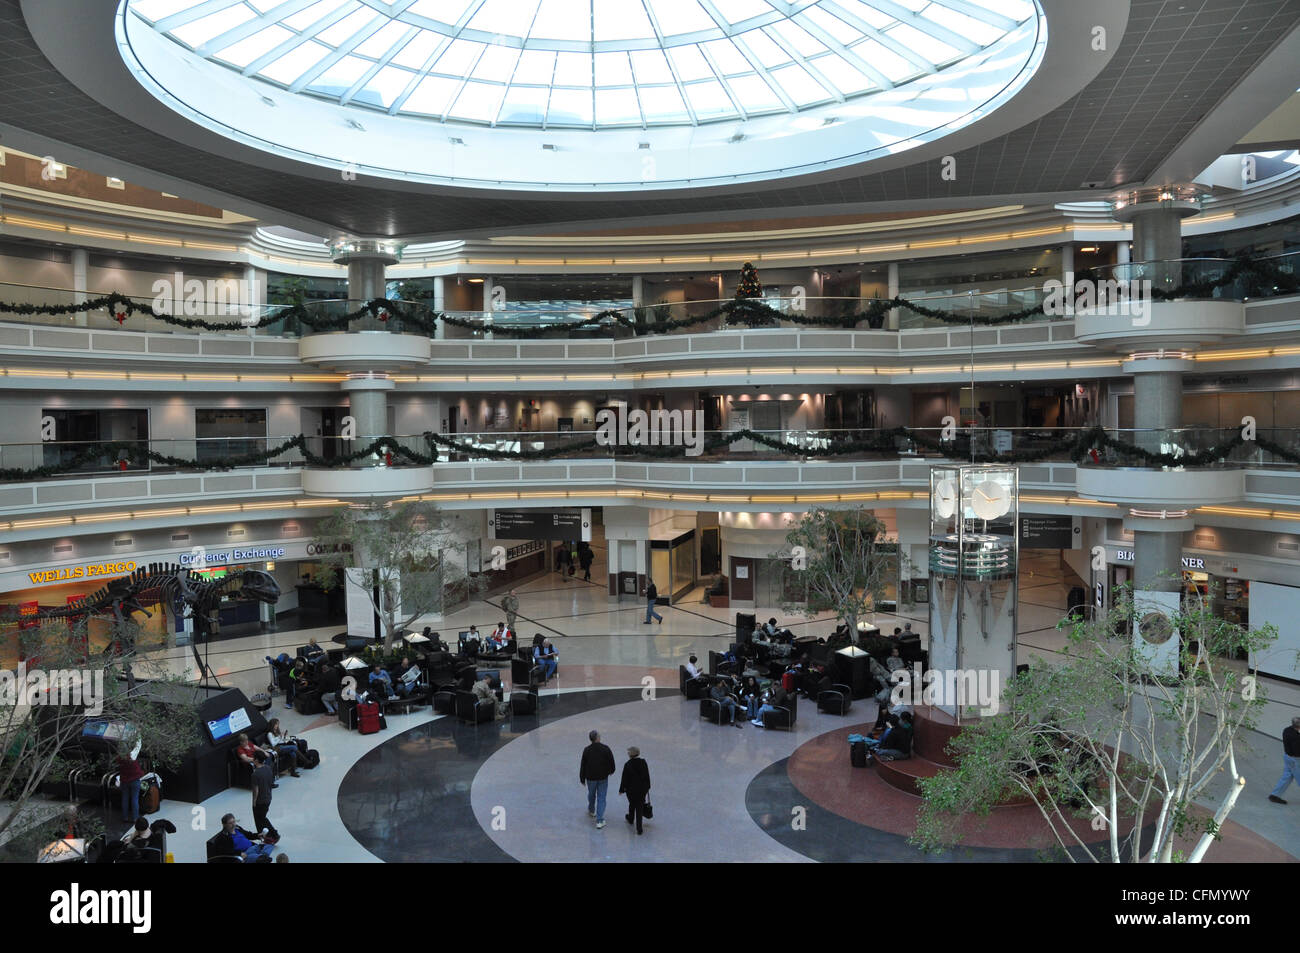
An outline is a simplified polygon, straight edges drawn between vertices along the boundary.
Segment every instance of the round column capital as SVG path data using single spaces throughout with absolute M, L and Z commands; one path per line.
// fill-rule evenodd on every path
M 386 265 L 393 265 L 399 263 L 406 243 L 391 240 L 379 239 L 337 238 L 329 242 L 329 248 L 332 260 L 337 264 L 349 264 L 355 261 L 378 261 Z

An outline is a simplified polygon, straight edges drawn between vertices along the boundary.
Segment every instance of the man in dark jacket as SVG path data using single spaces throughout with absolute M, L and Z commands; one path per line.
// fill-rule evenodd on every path
M 652 579 L 647 579 L 646 596 L 647 601 L 646 616 L 643 624 L 650 624 L 652 615 L 662 625 L 663 618 L 655 610 L 658 594 L 656 585 Z
M 912 714 L 904 710 L 899 716 L 898 723 L 890 727 L 881 738 L 875 752 L 877 756 L 884 760 L 892 760 L 905 759 L 911 756 L 913 737 Z
M 234 814 L 227 813 L 222 818 L 222 830 L 211 839 L 216 852 L 223 855 L 238 855 L 247 863 L 257 862 L 264 859 L 268 860 L 275 847 L 267 842 L 255 843 L 258 839 L 257 835 L 237 826 L 237 820 Z
M 591 581 L 591 567 L 594 560 L 594 551 L 584 541 L 580 546 L 578 555 L 579 563 L 584 572 L 584 581 Z
M 322 663 L 319 672 L 318 686 L 322 703 L 330 714 L 336 714 L 337 695 L 341 682 L 341 677 L 339 669 L 326 663 Z
M 621 778 L 619 793 L 626 794 L 628 801 L 628 812 L 625 818 L 629 824 L 635 823 L 638 835 L 643 833 L 642 822 L 645 803 L 651 786 L 647 763 L 642 759 L 638 748 L 632 745 L 627 752 L 629 760 L 625 763 Z
M 585 784 L 588 791 L 588 814 L 596 819 L 596 829 L 602 829 L 606 826 L 604 817 L 607 797 L 608 779 L 616 767 L 612 751 L 600 741 L 599 733 L 593 729 L 589 734 L 590 744 L 584 749 L 580 764 L 580 783 Z
M 279 841 L 279 835 L 268 817 L 268 813 L 272 798 L 271 790 L 275 785 L 273 773 L 265 753 L 260 749 L 253 754 L 256 766 L 252 774 L 252 791 L 253 815 L 258 834 L 264 834 L 264 841 L 273 845 Z
M 1282 732 L 1284 768 L 1281 778 L 1269 796 L 1270 801 L 1283 804 L 1288 803 L 1280 797 L 1294 779 L 1300 784 L 1300 716 L 1291 719 L 1291 725 Z

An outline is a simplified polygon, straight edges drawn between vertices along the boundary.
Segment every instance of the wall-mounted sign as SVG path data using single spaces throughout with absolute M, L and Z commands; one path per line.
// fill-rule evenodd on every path
M 136 561 L 109 562 L 79 566 L 65 567 L 57 569 L 29 572 L 28 575 L 33 585 L 41 585 L 65 581 L 103 576 L 117 576 L 129 573 L 136 569 Z
M 271 560 L 284 557 L 286 550 L 282 547 L 235 549 L 210 552 L 203 552 L 201 560 L 193 551 L 180 554 L 178 558 L 181 566 L 214 566 L 238 564 L 243 562 Z
M 1054 515 L 1026 515 L 1022 514 L 1020 518 L 1020 548 L 1025 549 L 1071 549 L 1080 548 L 1082 535 L 1079 517 Z
M 1181 559 L 1181 567 L 1186 570 L 1206 571 L 1206 567 L 1204 557 L 1184 555 Z M 1114 561 L 1118 563 L 1133 563 L 1135 558 L 1133 550 L 1118 549 L 1112 551 Z

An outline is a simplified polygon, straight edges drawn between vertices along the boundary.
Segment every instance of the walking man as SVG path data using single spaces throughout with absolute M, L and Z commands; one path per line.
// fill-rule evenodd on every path
M 588 815 L 596 819 L 596 829 L 605 828 L 605 812 L 609 777 L 615 770 L 616 765 L 610 748 L 602 743 L 598 731 L 592 730 L 589 734 L 590 743 L 583 751 L 580 764 L 580 783 L 585 784 L 588 792 Z
M 264 752 L 260 748 L 253 754 L 256 765 L 252 773 L 252 809 L 257 834 L 264 834 L 263 841 L 273 845 L 279 841 L 279 834 L 267 816 L 272 799 L 271 789 L 275 784 L 273 771 Z
M 645 802 L 651 786 L 648 768 L 645 760 L 641 758 L 639 748 L 632 746 L 627 749 L 628 759 L 625 763 L 621 778 L 620 793 L 626 794 L 628 802 L 628 813 L 624 816 L 629 824 L 635 823 L 637 835 L 643 834 L 643 819 Z
M 578 555 L 579 563 L 584 572 L 584 581 L 591 581 L 591 567 L 594 560 L 594 552 L 585 541 L 581 543 Z
M 663 618 L 655 610 L 658 594 L 656 586 L 652 578 L 647 580 L 646 597 L 647 601 L 646 616 L 643 624 L 649 624 L 652 616 L 662 625 Z
M 1277 785 L 1269 796 L 1271 802 L 1284 804 L 1288 803 L 1279 796 L 1287 789 L 1293 780 L 1300 785 L 1300 716 L 1291 719 L 1291 725 L 1282 731 L 1283 753 L 1283 773 Z
M 519 603 L 516 590 L 512 588 L 502 602 L 502 607 L 505 611 L 506 615 L 506 625 L 508 629 L 512 633 L 516 631 L 515 622 L 519 607 Z

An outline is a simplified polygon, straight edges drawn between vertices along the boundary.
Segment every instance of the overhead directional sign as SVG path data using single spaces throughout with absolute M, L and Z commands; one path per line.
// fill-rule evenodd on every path
M 582 514 L 579 510 L 511 510 L 495 509 L 494 514 L 494 531 L 497 538 L 510 539 L 575 540 L 584 538 Z

